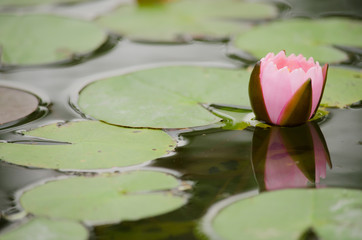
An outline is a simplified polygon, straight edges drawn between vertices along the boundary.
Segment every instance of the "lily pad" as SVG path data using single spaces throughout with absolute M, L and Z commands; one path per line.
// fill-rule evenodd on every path
M 72 221 L 56 220 L 52 220 L 45 218 L 35 218 L 17 228 L 16 228 L 11 231 L 7 232 L 0 236 L 0 240 L 35 240 L 33 239 L 42 240 L 60 240 L 64 239 L 75 240 L 84 240 L 88 239 L 88 231 L 84 226 L 79 223 Z
M 95 177 L 77 177 L 50 182 L 32 189 L 24 193 L 20 199 L 20 203 L 27 212 L 40 216 L 49 216 L 57 218 L 70 219 L 83 221 L 95 225 L 110 223 L 114 223 L 125 220 L 134 220 L 159 215 L 177 209 L 186 203 L 185 197 L 175 195 L 170 191 L 179 186 L 180 182 L 170 175 L 161 172 L 143 171 L 136 171 L 119 175 L 106 175 Z
M 137 129 L 122 128 L 95 121 L 82 121 L 80 122 L 71 122 L 64 124 L 52 124 L 27 132 L 26 135 L 42 138 L 50 139 L 50 141 L 58 141 L 58 144 L 42 145 L 38 143 L 30 142 L 33 144 L 0 143 L 0 159 L 12 163 L 24 166 L 68 170 L 81 169 L 79 170 L 102 169 L 117 167 L 123 167 L 142 163 L 160 157 L 173 150 L 176 144 L 175 141 L 164 132 L 159 130 Z
M 265 4 L 231 0 L 181 0 L 163 4 L 159 4 L 140 7 L 136 5 L 132 5 L 122 6 L 115 11 L 98 19 L 97 22 L 101 25 L 109 29 L 122 35 L 126 35 L 130 38 L 136 40 L 161 41 L 176 41 L 184 39 L 191 36 L 198 38 L 202 36 L 223 38 L 236 33 L 243 32 L 250 27 L 249 24 L 234 21 L 237 19 L 254 19 L 275 17 L 277 12 L 274 6 Z
M 37 97 L 27 92 L 13 88 L 3 87 L 0 86 L 0 126 L 4 124 L 19 120 L 27 116 L 36 111 L 38 107 L 39 101 Z
M 192 66 L 178 66 L 174 67 L 164 67 L 145 70 L 106 79 L 94 82 L 85 87 L 80 93 L 78 104 L 81 111 L 93 117 L 112 124 L 135 127 L 170 128 L 183 128 L 207 125 L 220 121 L 221 119 L 208 111 L 200 104 L 207 103 L 229 104 L 234 105 L 249 106 L 249 100 L 247 87 L 250 73 L 246 70 L 241 70 L 223 69 Z
M 2 14 L 0 17 L 0 27 L 1 63 L 5 65 L 23 65 L 46 64 L 61 61 L 69 61 L 76 55 L 84 55 L 94 50 L 102 45 L 105 41 L 107 37 L 106 33 L 96 25 L 82 20 L 74 19 L 52 15 L 16 15 Z
M 345 68 L 331 67 L 328 71 L 328 75 L 323 97 L 321 103 L 322 106 L 333 107 L 344 107 L 351 104 L 362 100 L 362 71 Z
M 343 61 L 348 59 L 347 54 L 333 47 L 334 45 L 353 47 L 362 47 L 361 34 L 362 36 L 362 23 L 358 21 L 349 20 L 341 18 L 332 18 L 330 19 L 317 20 L 299 19 L 294 19 L 286 21 L 280 21 L 258 26 L 246 33 L 238 35 L 235 41 L 235 45 L 239 48 L 248 52 L 258 58 L 262 58 L 269 52 L 279 52 L 284 49 L 288 53 L 302 54 L 308 58 L 312 56 L 316 60 L 323 63 L 328 62 L 330 63 Z
M 295 240 L 299 239 L 306 234 L 313 234 L 317 235 L 319 239 L 339 240 L 340 239 L 361 239 L 362 233 L 360 227 L 362 223 L 362 191 L 342 189 L 294 189 L 266 193 L 246 199 L 236 201 L 222 209 L 215 217 L 211 223 L 213 230 L 223 239 L 242 239 L 257 240 L 262 239 Z
M 186 128 L 206 125 L 221 121 L 221 118 L 235 118 L 227 116 L 233 112 L 209 108 L 208 110 L 200 104 L 215 104 L 235 106 L 237 111 L 241 107 L 250 106 L 248 94 L 249 71 L 242 69 L 236 70 L 189 66 L 172 66 L 144 70 L 93 82 L 85 87 L 80 93 L 78 104 L 81 111 L 88 115 L 106 122 L 117 125 L 135 127 L 168 128 Z M 332 107 L 342 107 L 353 103 L 361 99 L 362 83 L 362 72 L 356 70 L 331 67 L 329 70 L 327 83 L 321 105 Z M 238 128 L 242 129 L 247 126 L 238 118 L 233 124 L 232 129 Z
M 47 5 L 52 4 L 70 4 L 80 2 L 90 1 L 88 0 L 1 0 L 0 3 L 0 7 L 16 7 L 29 6 L 45 4 Z

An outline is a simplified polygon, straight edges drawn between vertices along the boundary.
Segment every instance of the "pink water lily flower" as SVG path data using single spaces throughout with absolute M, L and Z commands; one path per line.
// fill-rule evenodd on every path
M 311 56 L 308 60 L 300 54 L 297 56 L 293 54 L 287 57 L 283 50 L 276 55 L 269 53 L 256 64 L 251 75 L 249 85 L 249 94 L 251 105 L 257 120 L 261 120 L 273 125 L 286 126 L 290 126 L 299 125 L 309 120 L 315 113 L 320 103 L 326 83 L 328 64 L 324 64 L 323 69 Z

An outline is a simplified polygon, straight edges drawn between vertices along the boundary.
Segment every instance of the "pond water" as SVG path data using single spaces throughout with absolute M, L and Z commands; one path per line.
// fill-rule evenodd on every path
M 223 130 L 219 124 L 183 130 L 168 130 L 169 135 L 177 137 L 179 141 L 174 154 L 150 162 L 147 167 L 164 168 L 180 173 L 181 180 L 190 181 L 192 188 L 187 191 L 191 196 L 187 204 L 181 208 L 167 214 L 137 221 L 126 221 L 116 224 L 90 227 L 91 239 L 198 239 L 198 225 L 201 218 L 209 211 L 211 206 L 219 201 L 236 194 L 252 191 L 259 192 L 266 191 L 266 186 L 262 186 L 259 176 L 263 174 L 264 169 L 256 168 L 252 158 L 252 146 L 255 130 L 252 126 L 244 130 Z M 29 90 L 38 95 L 42 101 L 42 108 L 35 114 L 14 126 L 3 126 L 0 130 L 0 140 L 26 142 L 33 139 L 16 134 L 18 130 L 29 129 L 55 122 L 82 119 L 81 115 L 74 110 L 69 99 L 78 83 L 96 76 L 106 76 L 118 71 L 132 71 L 154 65 L 197 65 L 236 68 L 247 66 L 249 62 L 244 60 L 244 54 L 234 49 L 227 43 L 197 42 L 186 44 L 146 44 L 132 42 L 126 39 L 117 40 L 112 38 L 115 46 L 82 63 L 76 65 L 23 68 L 16 68 L 0 73 L 0 85 L 14 86 Z M 299 187 L 333 187 L 353 189 L 362 189 L 361 139 L 362 121 L 362 111 L 360 103 L 346 109 L 327 109 L 330 114 L 318 123 L 326 143 L 331 163 L 326 169 L 325 177 L 318 183 L 309 182 Z M 0 161 L 0 208 L 2 215 L 0 221 L 0 230 L 19 222 L 17 213 L 20 212 L 17 197 L 18 191 L 30 185 L 58 176 L 83 175 L 81 173 L 22 167 Z M 321 15 L 336 14 L 336 9 L 314 12 L 306 5 L 296 5 L 292 12 L 284 12 L 284 15 L 292 14 L 299 15 Z M 341 9 L 337 14 L 361 18 L 355 10 L 352 0 L 351 5 Z M 353 61 L 342 64 L 361 68 L 360 55 L 356 51 L 353 55 Z M 307 167 L 305 173 L 315 174 L 314 164 L 312 169 Z M 64 11 L 64 7 L 59 7 L 59 11 Z M 312 150 L 304 149 L 306 154 Z M 48 105 L 49 111 L 44 110 Z M 327 5 L 333 6 L 332 2 Z

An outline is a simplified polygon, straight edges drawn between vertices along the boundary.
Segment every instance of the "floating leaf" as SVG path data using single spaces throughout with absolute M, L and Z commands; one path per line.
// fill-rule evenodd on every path
M 81 122 L 72 122 L 62 125 L 52 124 L 27 132 L 26 135 L 37 137 L 50 139 L 54 141 L 58 141 L 63 143 L 47 145 L 31 144 L 0 143 L 0 159 L 12 163 L 25 166 L 68 170 L 73 169 L 83 169 L 81 170 L 119 167 L 123 167 L 138 164 L 160 157 L 173 150 L 175 146 L 175 141 L 165 133 L 159 130 L 137 129 L 122 128 L 95 121 L 83 121 Z
M 90 1 L 88 0 L 1 0 L 0 2 L 0 6 L 3 7 L 15 7 L 28 6 L 46 4 L 46 5 L 53 4 L 70 4 L 80 2 Z
M 105 42 L 107 36 L 103 30 L 91 23 L 80 20 L 51 15 L 14 15 L 2 14 L 0 17 L 0 30 L 1 62 L 5 65 L 28 65 L 53 63 L 59 61 L 71 60 L 75 54 L 86 54 L 98 48 L 101 44 Z
M 249 100 L 247 87 L 249 79 L 249 72 L 245 70 L 236 70 L 200 67 L 180 66 L 176 67 L 164 67 L 140 71 L 125 75 L 113 77 L 92 83 L 84 88 L 80 94 L 78 103 L 81 111 L 93 117 L 112 124 L 135 127 L 170 128 L 183 128 L 207 125 L 220 121 L 221 119 L 211 113 L 199 104 L 206 103 L 231 104 L 236 105 L 249 106 Z
M 322 100 L 321 105 L 331 107 L 344 107 L 353 103 L 357 102 L 362 99 L 362 70 L 345 69 L 347 68 L 330 67 L 328 71 L 328 75 L 323 97 Z
M 29 115 L 35 111 L 38 107 L 39 101 L 37 97 L 27 92 L 21 90 L 10 88 L 0 86 L 0 126 L 3 124 L 9 123 L 14 121 L 19 120 Z
M 250 19 L 267 18 L 276 16 L 276 10 L 273 6 L 260 3 L 253 3 L 241 1 L 227 0 L 184 0 L 180 1 L 176 1 L 165 4 L 160 4 L 140 7 L 136 5 L 131 5 L 123 6 L 111 13 L 98 19 L 99 24 L 123 35 L 126 35 L 132 39 L 140 40 L 159 41 L 176 41 L 184 36 L 192 36 L 198 38 L 201 36 L 214 37 L 218 38 L 228 36 L 235 33 L 242 32 L 249 28 L 249 24 L 233 21 L 235 18 L 242 19 Z
M 300 237 L 311 232 L 317 235 L 319 239 L 339 240 L 340 239 L 360 239 L 362 235 L 360 227 L 362 223 L 362 191 L 342 189 L 294 189 L 266 193 L 246 199 L 236 201 L 222 209 L 215 217 L 211 223 L 213 230 L 223 239 L 243 239 L 254 240 L 263 239 L 294 240 L 301 239 Z
M 78 102 L 80 110 L 93 117 L 113 124 L 134 127 L 171 128 L 182 128 L 199 126 L 211 124 L 222 120 L 217 116 L 228 118 L 235 118 L 229 116 L 233 111 L 219 113 L 223 110 L 209 109 L 213 114 L 200 105 L 201 103 L 228 105 L 249 106 L 249 99 L 247 90 L 250 73 L 246 70 L 235 70 L 199 67 L 176 66 L 178 67 L 164 67 L 145 70 L 97 81 L 90 84 L 81 91 Z M 339 68 L 330 67 L 326 87 L 322 101 L 323 106 L 344 106 L 358 101 L 361 97 L 361 71 L 357 71 Z M 243 128 L 247 126 L 239 118 L 228 127 L 232 129 Z
M 233 109 L 235 110 L 219 108 L 213 108 L 215 109 L 210 109 L 214 114 L 222 118 L 225 124 L 226 125 L 222 128 L 224 129 L 235 130 L 242 130 L 246 128 L 251 125 L 247 122 L 246 118 L 251 112 L 251 110 L 241 109 Z
M 330 19 L 317 20 L 299 19 L 275 22 L 256 27 L 245 34 L 240 34 L 235 40 L 235 46 L 252 54 L 258 58 L 262 58 L 269 52 L 277 53 L 284 49 L 289 54 L 293 53 L 298 54 L 302 54 L 307 57 L 312 57 L 317 61 L 330 63 L 343 61 L 347 59 L 347 54 L 333 47 L 335 45 L 355 47 L 362 47 L 361 34 L 362 36 L 362 25 L 360 22 L 351 20 L 334 18 Z
M 88 222 L 95 225 L 109 223 L 114 223 L 125 220 L 136 220 L 162 214 L 177 209 L 186 203 L 186 198 L 174 195 L 170 190 L 179 186 L 179 181 L 170 175 L 164 173 L 147 171 L 136 171 L 119 175 L 102 176 L 94 177 L 77 177 L 55 181 L 52 181 L 25 192 L 20 199 L 20 203 L 26 211 L 35 215 L 77 220 Z
M 34 218 L 28 222 L 10 231 L 0 235 L 1 240 L 39 240 L 59 240 L 63 239 L 72 240 L 84 240 L 88 239 L 88 232 L 84 226 L 79 223 L 72 221 L 56 220 L 52 220 L 45 218 Z

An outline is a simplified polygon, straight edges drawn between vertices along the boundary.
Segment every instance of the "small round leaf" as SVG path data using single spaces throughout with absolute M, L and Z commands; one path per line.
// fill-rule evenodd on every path
M 155 159 L 164 155 L 173 150 L 176 145 L 175 141 L 171 137 L 161 130 L 136 129 L 124 128 L 110 125 L 95 121 L 83 121 L 79 122 L 71 122 L 64 124 L 52 124 L 27 132 L 26 135 L 48 139 L 59 142 L 55 144 L 46 145 L 34 144 L 0 143 L 0 159 L 15 164 L 26 166 L 67 170 L 79 170 L 102 169 L 117 167 L 124 167 L 143 163 L 147 161 Z
M 86 228 L 82 225 L 74 221 L 56 220 L 52 220 L 45 218 L 35 218 L 22 225 L 10 231 L 0 235 L 1 240 L 39 240 L 60 240 L 64 239 L 71 240 L 84 240 L 88 239 L 88 232 Z
M 78 103 L 80 110 L 88 115 L 106 122 L 118 125 L 136 127 L 169 128 L 183 128 L 207 125 L 222 120 L 200 105 L 204 103 L 209 104 L 213 103 L 234 105 L 249 106 L 249 100 L 247 88 L 249 80 L 249 72 L 242 69 L 238 70 L 213 68 L 190 66 L 177 66 L 175 67 L 164 67 L 145 70 L 106 79 L 94 82 L 85 87 L 80 93 Z
M 211 222 L 205 224 L 211 224 L 213 231 L 223 239 L 228 240 L 236 239 L 261 240 L 261 239 L 294 240 L 301 239 L 302 236 L 311 232 L 316 235 L 321 239 L 337 240 L 342 239 L 360 239 L 362 232 L 360 228 L 362 221 L 362 209 L 361 205 L 362 195 L 362 191 L 342 189 L 292 189 L 266 193 L 246 199 L 236 201 L 221 209 Z
M 94 24 L 81 20 L 52 15 L 20 15 L 0 14 L 0 38 L 1 52 L 0 59 L 2 64 L 7 65 L 23 65 L 46 64 L 62 61 L 69 61 L 77 54 L 81 55 L 86 54 L 94 50 L 104 43 L 107 37 L 105 32 Z
M 174 195 L 170 190 L 180 185 L 179 181 L 173 177 L 165 173 L 146 171 L 136 171 L 119 175 L 91 177 L 77 177 L 55 181 L 52 181 L 25 192 L 20 199 L 20 203 L 27 212 L 41 216 L 48 216 L 58 218 L 78 220 L 84 221 L 95 225 L 109 223 L 114 223 L 125 220 L 136 220 L 162 214 L 177 209 L 186 203 L 186 198 Z
M 248 52 L 258 58 L 264 57 L 267 53 L 272 52 L 277 53 L 284 49 L 289 54 L 301 54 L 307 58 L 312 57 L 316 60 L 323 63 L 332 63 L 347 60 L 347 54 L 332 46 L 336 45 L 354 47 L 362 47 L 361 34 L 362 36 L 362 25 L 360 22 L 341 18 L 333 18 L 329 19 L 318 20 L 300 19 L 294 19 L 286 21 L 279 21 L 268 24 L 258 26 L 246 33 L 238 35 L 235 41 L 235 45 L 239 48 Z
M 38 107 L 39 101 L 37 97 L 27 92 L 13 88 L 3 87 L 0 86 L 0 126 L 3 124 L 9 123 L 14 121 L 19 120 L 29 115 L 35 111 Z
M 245 23 L 235 21 L 235 19 L 249 19 L 268 18 L 276 16 L 276 10 L 273 6 L 260 3 L 253 3 L 241 1 L 227 0 L 200 0 L 196 1 L 188 0 L 181 0 L 158 5 L 144 6 L 140 7 L 136 5 L 125 5 L 113 12 L 98 19 L 97 22 L 101 25 L 113 31 L 136 40 L 161 41 L 177 41 L 181 39 L 185 36 L 198 38 L 205 37 L 223 38 L 236 33 L 243 32 L 251 26 Z

